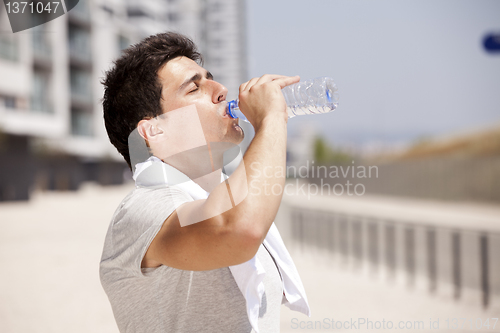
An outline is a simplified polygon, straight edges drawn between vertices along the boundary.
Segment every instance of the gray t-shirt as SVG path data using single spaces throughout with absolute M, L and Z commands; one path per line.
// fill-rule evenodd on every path
M 247 316 L 245 299 L 238 287 L 228 267 L 207 271 L 185 271 L 162 265 L 156 268 L 141 268 L 141 262 L 149 246 L 164 222 L 176 208 L 174 203 L 188 202 L 193 200 L 187 193 L 175 187 L 155 189 L 137 188 L 125 197 L 114 214 L 106 236 L 100 266 L 100 275 L 101 283 L 109 299 L 120 332 L 141 333 L 188 332 L 253 332 Z M 272 332 L 279 332 L 280 310 L 283 292 L 281 278 L 273 259 L 262 244 L 256 254 L 267 272 L 263 281 L 265 289 L 260 308 L 259 323 L 259 333 Z

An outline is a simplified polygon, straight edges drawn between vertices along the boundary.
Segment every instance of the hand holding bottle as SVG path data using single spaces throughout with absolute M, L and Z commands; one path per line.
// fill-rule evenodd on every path
M 286 115 L 286 106 L 285 99 L 280 90 L 287 86 L 296 83 L 301 79 L 297 76 L 293 77 L 277 75 L 271 75 L 267 74 L 258 78 L 254 78 L 245 83 L 240 86 L 239 102 L 241 107 L 247 116 L 246 119 L 257 129 L 265 118 L 275 116 L 282 117 L 286 121 L 288 117 Z
M 326 113 L 333 111 L 337 108 L 338 102 L 338 90 L 332 78 L 326 77 L 317 78 L 289 85 L 282 89 L 282 93 L 286 102 L 288 118 L 291 118 L 297 115 L 315 114 Z M 248 122 L 247 117 L 238 108 L 239 103 L 238 99 L 228 102 L 228 112 L 231 117 L 238 118 Z

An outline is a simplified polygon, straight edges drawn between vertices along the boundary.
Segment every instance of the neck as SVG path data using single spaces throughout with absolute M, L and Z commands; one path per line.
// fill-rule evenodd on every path
M 217 142 L 194 148 L 168 157 L 162 160 L 182 172 L 201 187 L 208 192 L 211 192 L 221 181 L 221 173 L 223 165 L 223 156 L 228 147 L 229 143 Z

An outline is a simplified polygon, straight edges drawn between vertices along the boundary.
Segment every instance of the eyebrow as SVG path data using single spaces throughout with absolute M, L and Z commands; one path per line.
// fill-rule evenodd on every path
M 202 75 L 200 73 L 196 73 L 196 74 L 184 81 L 179 88 L 179 91 L 181 91 L 187 87 L 190 83 L 198 81 L 202 79 Z M 209 80 L 213 80 L 213 75 L 208 71 L 207 70 L 205 77 L 205 78 Z

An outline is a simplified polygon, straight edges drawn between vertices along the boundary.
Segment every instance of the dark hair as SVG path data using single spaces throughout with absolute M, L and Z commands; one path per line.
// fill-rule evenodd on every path
M 103 109 L 105 126 L 110 141 L 123 156 L 128 165 L 132 169 L 129 152 L 128 138 L 132 131 L 136 128 L 139 121 L 146 118 L 153 118 L 162 114 L 161 99 L 162 85 L 157 75 L 159 70 L 170 60 L 183 55 L 195 61 L 201 62 L 202 58 L 192 40 L 178 33 L 169 32 L 150 36 L 125 50 L 120 58 L 114 61 L 114 67 L 105 73 L 105 79 L 101 82 L 104 86 Z

